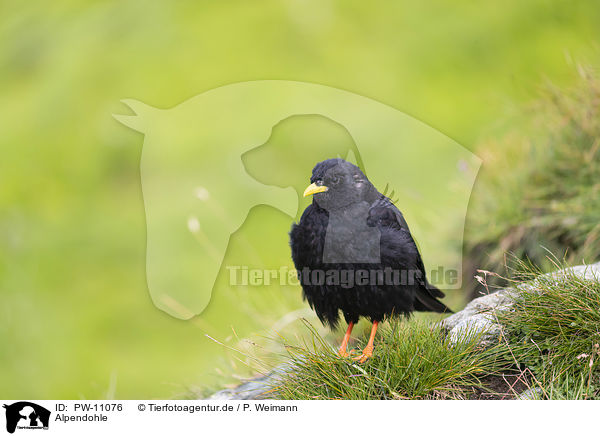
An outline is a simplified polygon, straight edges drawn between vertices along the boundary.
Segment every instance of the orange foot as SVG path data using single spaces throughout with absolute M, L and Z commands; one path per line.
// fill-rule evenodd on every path
M 341 349 L 338 351 L 338 355 L 343 358 L 349 357 L 350 355 L 345 349 Z
M 360 356 L 352 358 L 360 363 L 365 363 L 371 356 L 372 358 L 374 347 L 371 345 L 367 345 Z
M 375 320 L 373 323 L 369 340 L 361 355 L 355 358 L 359 363 L 363 363 L 367 361 L 373 355 L 374 345 L 374 340 L 379 322 Z

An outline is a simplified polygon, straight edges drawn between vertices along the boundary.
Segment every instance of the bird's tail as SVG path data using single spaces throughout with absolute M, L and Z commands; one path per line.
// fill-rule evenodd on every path
M 436 287 L 430 284 L 426 284 L 426 286 L 421 287 L 416 294 L 416 298 L 414 304 L 415 311 L 427 311 L 441 313 L 455 313 L 437 298 L 442 298 L 446 295 Z

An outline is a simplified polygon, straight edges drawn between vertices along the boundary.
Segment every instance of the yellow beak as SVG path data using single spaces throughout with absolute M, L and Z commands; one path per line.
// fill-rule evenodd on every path
M 329 189 L 325 186 L 319 186 L 314 183 L 310 184 L 305 190 L 303 194 L 303 198 L 304 197 L 318 193 L 327 191 Z

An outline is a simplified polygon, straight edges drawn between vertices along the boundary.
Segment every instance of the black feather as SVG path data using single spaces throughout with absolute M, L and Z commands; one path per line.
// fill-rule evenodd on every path
M 373 321 L 380 321 L 391 316 L 408 316 L 414 311 L 452 312 L 438 298 L 445 297 L 441 291 L 427 282 L 425 269 L 418 249 L 402 214 L 388 197 L 378 192 L 357 167 L 341 159 L 330 159 L 315 165 L 310 182 L 326 185 L 330 182 L 336 186 L 326 192 L 315 194 L 312 204 L 307 207 L 298 224 L 293 225 L 290 234 L 292 256 L 303 288 L 303 295 L 323 323 L 334 327 L 339 323 L 340 311 L 347 322 L 357 322 L 360 317 L 365 317 Z M 331 212 L 351 216 L 349 210 L 360 204 L 367 204 L 365 219 L 367 226 L 379 230 L 379 257 L 376 263 L 347 262 L 329 263 L 323 261 L 327 232 L 340 229 L 328 229 Z M 359 270 L 366 270 L 380 278 L 389 270 L 412 274 L 413 280 L 405 280 L 400 283 L 370 279 L 367 283 L 344 286 L 337 282 L 325 282 L 314 280 L 313 272 L 322 270 L 326 276 L 331 272 L 339 274 L 354 274 Z M 360 247 L 361 241 L 353 240 L 351 236 L 346 242 L 348 252 L 352 254 L 353 245 Z M 350 231 L 350 236 L 359 233 Z

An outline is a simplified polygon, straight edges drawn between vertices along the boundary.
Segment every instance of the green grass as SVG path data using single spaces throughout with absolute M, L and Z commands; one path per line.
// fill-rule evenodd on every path
M 220 346 L 203 336 L 207 333 L 232 346 L 239 346 L 235 337 L 229 340 L 232 325 L 243 339 L 274 328 L 279 319 L 303 306 L 299 288 L 228 289 L 226 270 L 207 313 L 187 323 L 165 315 L 149 299 L 145 274 L 146 227 L 139 172 L 142 137 L 114 120 L 111 113 L 126 113 L 119 100 L 131 97 L 165 109 L 207 90 L 234 82 L 261 79 L 290 79 L 324 84 L 364 95 L 403 110 L 469 147 L 505 115 L 507 105 L 529 100 L 541 74 L 562 85 L 574 81 L 565 53 L 577 60 L 594 56 L 600 9 L 597 1 L 567 2 L 558 0 L 506 1 L 500 9 L 484 2 L 362 2 L 358 1 L 258 2 L 110 2 L 75 0 L 57 2 L 8 0 L 2 2 L 0 64 L 2 134 L 0 138 L 0 262 L 0 385 L 6 398 L 54 399 L 103 398 L 114 384 L 114 398 L 169 398 L 189 385 L 212 385 L 229 357 Z M 286 235 L 290 223 L 267 206 L 256 208 L 231 244 L 230 260 L 246 264 L 244 238 L 259 239 L 260 257 L 251 261 L 270 267 L 290 263 Z M 314 125 L 307 127 L 312 136 L 292 136 L 297 143 L 316 144 Z M 443 210 L 450 220 L 457 219 L 455 210 Z
M 600 399 L 600 280 L 583 278 L 569 271 L 559 275 L 545 275 L 528 265 L 512 283 L 517 289 L 512 310 L 497 311 L 496 319 L 505 328 L 498 344 L 484 350 L 479 344 L 480 334 L 467 331 L 454 344 L 439 325 L 421 320 L 393 321 L 385 324 L 378 333 L 374 356 L 364 364 L 359 364 L 350 358 L 340 358 L 333 347 L 307 322 L 310 338 L 301 346 L 287 344 L 289 371 L 273 385 L 268 397 L 282 399 L 451 399 L 514 398 L 527 389 L 538 388 L 540 399 Z M 355 346 L 361 349 L 367 340 L 363 336 Z
M 520 119 L 510 132 L 499 139 L 488 141 L 478 149 L 484 161 L 480 176 L 473 191 L 465 231 L 466 277 L 471 277 L 476 269 L 484 269 L 502 274 L 515 263 L 506 259 L 506 252 L 513 254 L 516 260 L 529 259 L 547 272 L 555 266 L 546 259 L 549 250 L 556 258 L 565 258 L 571 263 L 584 261 L 591 263 L 600 259 L 600 106 L 600 74 L 591 68 L 579 68 L 579 77 L 576 85 L 568 89 L 560 89 L 551 85 L 544 86 L 540 100 L 520 111 Z M 496 279 L 496 284 L 507 283 Z
M 351 358 L 340 358 L 334 349 L 315 332 L 313 342 L 302 347 L 288 346 L 290 363 L 294 369 L 288 373 L 269 395 L 280 399 L 402 399 L 467 398 L 474 393 L 473 388 L 482 388 L 482 377 L 496 372 L 499 368 L 498 360 L 494 352 L 480 349 L 477 335 L 467 335 L 455 344 L 451 344 L 443 330 L 420 321 L 393 321 L 380 328 L 374 356 L 364 364 L 358 364 Z M 358 345 L 364 346 L 364 340 Z
M 568 271 L 559 275 L 539 275 L 535 280 L 528 282 L 527 291 L 516 294 L 513 311 L 503 311 L 498 313 L 498 321 L 506 327 L 506 346 L 515 360 L 522 367 L 527 367 L 548 399 L 600 399 L 600 281 L 586 279 Z

